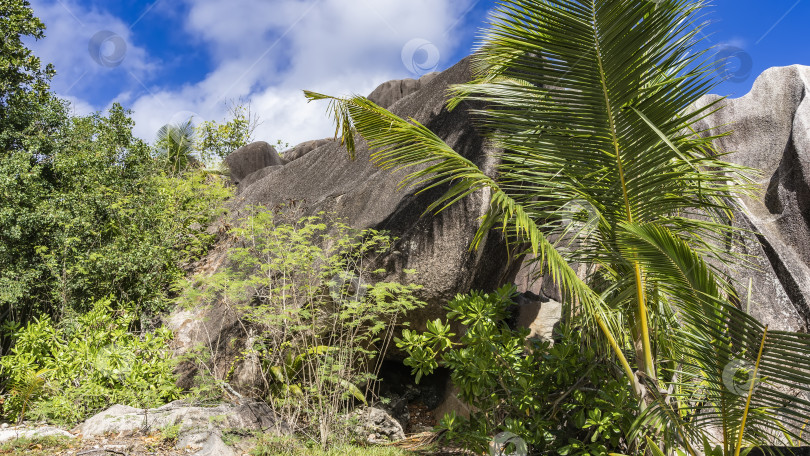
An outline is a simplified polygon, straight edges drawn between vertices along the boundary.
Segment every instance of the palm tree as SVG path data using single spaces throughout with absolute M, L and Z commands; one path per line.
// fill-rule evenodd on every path
M 197 159 L 193 157 L 195 129 L 190 118 L 185 123 L 173 124 L 168 124 L 161 127 L 156 136 L 156 146 L 161 156 L 166 160 L 168 169 L 174 176 L 190 166 L 198 163 Z
M 475 246 L 492 227 L 501 227 L 517 245 L 524 245 L 566 294 L 567 314 L 576 316 L 616 358 L 639 399 L 638 443 L 651 435 L 668 453 L 679 447 L 695 455 L 694 444 L 710 440 L 706 429 L 718 428 L 720 451 L 725 455 L 772 440 L 774 432 L 802 441 L 797 430 L 810 413 L 810 401 L 786 394 L 786 388 L 810 393 L 810 340 L 803 335 L 771 332 L 733 305 L 741 300 L 734 284 L 723 278 L 723 270 L 745 261 L 727 252 L 739 192 L 751 191 L 748 169 L 725 162 L 713 145 L 714 133 L 696 130 L 695 123 L 719 107 L 715 103 L 698 110 L 689 108 L 711 89 L 712 56 L 701 45 L 703 1 L 681 0 L 501 0 L 475 59 L 475 80 L 452 88 L 451 110 L 467 100 L 486 107 L 473 110 L 480 128 L 501 151 L 498 179 L 489 177 L 417 121 L 402 119 L 362 97 L 336 98 L 307 91 L 310 100 L 328 99 L 343 140 L 353 158 L 356 132 L 370 143 L 372 160 L 385 169 L 412 169 L 402 183 L 450 187 L 428 210 L 439 210 L 484 187 L 491 191 L 491 207 L 481 223 Z M 728 367 L 736 362 L 756 371 L 743 389 L 729 387 Z M 559 238 L 572 236 L 571 221 L 580 219 L 585 205 L 590 229 L 573 231 L 578 242 L 560 245 Z M 588 275 L 580 278 L 569 264 L 575 262 L 589 265 Z

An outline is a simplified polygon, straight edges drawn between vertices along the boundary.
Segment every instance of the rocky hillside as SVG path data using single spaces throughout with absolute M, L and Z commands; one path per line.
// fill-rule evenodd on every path
M 239 150 L 228 158 L 233 180 L 238 184 L 238 196 L 232 203 L 232 214 L 237 216 L 250 206 L 261 205 L 269 208 L 294 207 L 301 215 L 324 211 L 338 213 L 358 229 L 373 228 L 390 231 L 400 239 L 395 250 L 382 261 L 391 279 L 420 282 L 429 308 L 410 317 L 417 324 L 442 314 L 442 306 L 457 293 L 490 288 L 515 280 L 525 292 L 523 321 L 528 326 L 537 318 L 553 320 L 555 291 L 548 283 L 531 284 L 529 267 L 509 263 L 501 236 L 493 232 L 477 252 L 467 249 L 490 199 L 486 193 L 478 192 L 438 215 L 422 213 L 444 187 L 417 194 L 419 188 L 398 189 L 401 176 L 382 171 L 369 162 L 367 145 L 359 143 L 357 160 L 350 160 L 344 148 L 334 140 L 324 139 L 302 143 L 280 157 L 272 147 L 260 141 Z M 755 233 L 741 243 L 757 270 L 739 269 L 728 272 L 744 287 L 752 280 L 751 314 L 774 329 L 806 331 L 810 317 L 810 193 L 808 174 L 810 163 L 810 68 L 795 66 L 769 69 L 757 80 L 750 95 L 721 101 L 725 108 L 702 120 L 702 127 L 717 132 L 733 128 L 733 132 L 717 141 L 719 150 L 729 151 L 729 161 L 762 170 L 759 195 L 744 200 L 745 211 L 732 222 Z M 470 80 L 469 61 L 464 59 L 450 69 L 415 80 L 389 81 L 374 91 L 369 98 L 403 117 L 414 117 L 487 172 L 494 172 L 498 162 L 470 122 L 470 104 L 464 104 L 450 113 L 444 105 L 448 85 Z M 248 336 L 231 311 L 215 302 L 205 302 L 193 311 L 178 311 L 170 319 L 182 349 L 200 343 L 213 347 L 215 371 L 222 376 L 242 349 Z M 242 392 L 258 384 L 258 370 L 248 361 L 237 362 L 231 384 Z M 201 269 L 213 271 L 222 266 L 227 250 L 226 240 L 202 264 Z M 419 271 L 414 279 L 402 273 L 406 268 Z M 705 104 L 718 99 L 711 95 L 700 101 Z

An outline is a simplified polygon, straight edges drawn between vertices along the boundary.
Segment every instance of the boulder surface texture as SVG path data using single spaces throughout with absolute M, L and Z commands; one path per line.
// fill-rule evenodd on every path
M 278 421 L 269 406 L 263 403 L 256 403 L 237 405 L 220 405 L 212 407 L 203 407 L 191 406 L 179 400 L 155 409 L 140 409 L 123 405 L 116 405 L 88 419 L 74 431 L 84 438 L 112 435 L 134 435 L 139 433 L 150 434 L 174 427 L 177 433 L 176 448 L 196 448 L 195 456 L 225 456 L 238 454 L 222 441 L 222 431 L 226 429 L 242 432 L 254 432 L 273 433 L 278 435 L 291 433 L 290 428 L 285 424 Z
M 750 93 L 740 98 L 720 100 L 721 109 L 701 122 L 701 129 L 712 128 L 714 133 L 732 131 L 717 141 L 718 150 L 729 153 L 724 159 L 731 162 L 760 170 L 762 174 L 756 178 L 757 195 L 741 199 L 745 210 L 737 214 L 734 223 L 759 234 L 745 241 L 741 252 L 752 256 L 755 270 L 737 268 L 731 274 L 743 291 L 751 283 L 750 314 L 772 329 L 806 332 L 810 323 L 810 221 L 810 95 L 810 67 L 796 65 L 768 69 L 756 80 Z M 709 95 L 698 102 L 703 105 L 720 99 L 717 95 Z
M 380 261 L 379 267 L 389 272 L 381 280 L 423 284 L 420 298 L 428 303 L 427 308 L 407 316 L 414 327 L 420 327 L 429 319 L 444 317 L 443 306 L 458 293 L 464 293 L 472 289 L 490 290 L 513 278 L 519 265 L 510 265 L 504 242 L 498 232 L 491 233 L 476 252 L 469 249 L 482 216 L 489 207 L 489 194 L 483 191 L 473 194 L 439 214 L 425 213 L 428 206 L 449 187 L 441 187 L 418 193 L 423 187 L 400 188 L 399 183 L 407 173 L 381 170 L 369 160 L 370 151 L 364 140 L 358 138 L 356 158 L 352 161 L 339 141 L 323 140 L 298 145 L 287 155 L 296 158 L 281 166 L 267 166 L 247 175 L 232 172 L 233 180 L 239 184 L 238 196 L 231 202 L 231 217 L 240 218 L 249 207 L 262 206 L 270 209 L 294 207 L 300 215 L 321 213 L 336 214 L 354 228 L 386 230 L 398 240 L 392 252 Z M 445 108 L 448 86 L 471 80 L 469 60 L 465 59 L 446 71 L 413 82 L 384 84 L 371 95 L 399 116 L 412 117 L 433 131 L 453 148 L 487 172 L 493 172 L 497 163 L 493 153 L 470 122 L 472 105 L 464 103 L 450 112 Z M 201 343 L 209 347 L 214 355 L 214 372 L 224 376 L 244 349 L 246 341 L 252 337 L 230 309 L 217 302 L 202 302 L 195 311 L 179 311 L 169 319 L 182 349 Z M 238 361 L 234 366 L 230 382 L 237 391 L 250 395 L 262 385 L 260 369 L 246 361 Z M 207 262 L 216 266 L 203 269 L 214 271 L 227 266 L 227 248 L 215 248 Z M 240 152 L 240 161 L 255 163 L 245 155 L 250 146 Z M 193 377 L 193 370 L 186 370 L 181 385 Z M 416 270 L 416 275 L 405 274 L 404 270 Z

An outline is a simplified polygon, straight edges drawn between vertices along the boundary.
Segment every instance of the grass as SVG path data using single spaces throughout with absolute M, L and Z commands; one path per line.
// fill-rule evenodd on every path
M 326 450 L 307 445 L 293 437 L 281 437 L 259 436 L 256 440 L 255 445 L 250 452 L 250 456 L 420 456 L 425 453 L 417 453 L 392 447 L 376 446 L 337 445 Z
M 73 447 L 74 440 L 64 436 L 50 436 L 44 437 L 27 438 L 23 437 L 9 441 L 0 444 L 0 455 L 23 455 L 38 456 L 51 455 L 55 451 L 65 450 Z
M 251 438 L 252 449 L 249 454 L 253 456 L 434 456 L 440 454 L 449 454 L 428 447 L 418 451 L 409 451 L 393 447 L 379 446 L 337 445 L 326 450 L 322 450 L 316 446 L 308 445 L 295 437 L 272 437 L 268 435 L 258 435 L 252 438 L 242 434 L 223 435 L 223 439 L 238 440 L 242 438 Z M 20 438 L 0 444 L 0 456 L 50 456 L 56 454 L 62 454 L 67 450 L 77 451 L 91 444 L 61 436 L 48 436 L 50 437 Z M 158 455 L 171 453 L 176 454 L 171 445 L 165 448 L 160 444 L 166 442 L 164 433 L 158 433 L 150 438 L 156 445 L 146 445 L 141 449 L 148 450 L 150 454 Z M 232 441 L 231 445 L 237 442 Z
M 164 442 L 175 442 L 179 435 L 181 429 L 181 425 L 176 424 L 174 425 L 167 425 L 160 429 L 160 436 Z

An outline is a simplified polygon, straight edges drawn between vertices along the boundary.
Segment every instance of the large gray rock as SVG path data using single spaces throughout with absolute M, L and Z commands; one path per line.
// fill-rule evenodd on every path
M 316 152 L 308 154 L 283 166 L 270 169 L 263 178 L 243 189 L 231 209 L 236 215 L 244 208 L 256 205 L 272 207 L 293 203 L 305 214 L 321 211 L 337 213 L 357 229 L 371 228 L 388 230 L 399 239 L 396 253 L 387 258 L 384 265 L 392 274 L 387 280 L 415 281 L 424 285 L 423 296 L 432 306 L 434 317 L 442 314 L 441 306 L 458 293 L 474 287 L 489 289 L 513 277 L 504 268 L 508 258 L 502 240 L 496 233 L 491 234 L 480 250 L 471 252 L 469 245 L 480 222 L 479 218 L 489 207 L 489 195 L 480 191 L 438 215 L 422 213 L 446 188 L 437 188 L 417 195 L 420 188 L 399 189 L 397 184 L 408 173 L 404 170 L 396 174 L 381 170 L 369 161 L 369 151 L 364 141 L 359 140 L 356 160 L 350 160 L 344 148 L 337 141 L 321 145 Z M 470 105 L 464 104 L 450 113 L 445 107 L 448 86 L 471 80 L 467 59 L 422 84 L 422 89 L 402 98 L 389 108 L 401 117 L 412 117 L 432 130 L 453 148 L 488 172 L 494 172 L 496 160 L 470 121 Z M 415 269 L 418 273 L 414 279 L 409 279 L 403 269 Z
M 389 413 L 381 408 L 371 407 L 365 407 L 354 412 L 352 415 L 358 422 L 355 432 L 362 438 L 364 438 L 371 443 L 386 443 L 405 439 L 405 435 L 402 424 Z
M 517 308 L 516 311 L 516 326 L 520 328 L 525 328 L 529 330 L 529 338 L 540 339 L 549 341 L 553 340 L 555 328 L 561 319 L 562 307 L 561 303 L 543 296 L 537 295 L 533 293 L 527 292 L 518 295 L 516 299 Z
M 757 181 L 758 192 L 755 196 L 742 198 L 743 211 L 735 214 L 734 226 L 750 233 L 735 240 L 734 253 L 747 256 L 749 264 L 732 268 L 726 271 L 736 283 L 743 299 L 742 305 L 749 313 L 772 329 L 807 332 L 810 326 L 810 197 L 810 67 L 794 65 L 767 69 L 756 81 L 750 93 L 740 98 L 720 100 L 719 110 L 698 123 L 699 130 L 711 130 L 713 134 L 732 131 L 715 142 L 718 150 L 729 153 L 724 158 L 730 162 L 761 170 L 762 174 Z M 537 278 L 536 270 L 539 265 L 527 258 L 515 279 L 520 292 L 529 291 L 545 298 L 560 300 L 559 291 L 546 277 Z M 722 98 L 716 95 L 707 95 L 696 104 L 701 108 Z M 747 301 L 747 290 L 750 284 L 752 300 Z
M 750 93 L 740 98 L 720 101 L 723 108 L 701 122 L 701 129 L 713 128 L 715 133 L 731 129 L 733 133 L 717 140 L 719 150 L 728 152 L 727 161 L 762 170 L 762 176 L 757 182 L 759 189 L 757 196 L 743 199 L 744 214 L 737 214 L 735 225 L 758 232 L 757 240 L 746 239 L 741 253 L 751 254 L 759 272 L 739 268 L 730 274 L 743 289 L 752 281 L 751 314 L 774 329 L 807 331 L 810 320 L 810 240 L 810 127 L 810 67 L 794 65 L 767 69 L 756 81 Z M 698 105 L 703 106 L 720 98 L 713 95 L 702 98 Z
M 178 434 L 176 448 L 196 448 L 195 456 L 218 456 L 237 454 L 232 448 L 225 445 L 221 438 L 223 430 L 271 433 L 278 435 L 291 433 L 290 427 L 276 418 L 270 407 L 263 403 L 252 403 L 235 406 L 225 404 L 212 407 L 201 407 L 191 406 L 179 400 L 155 409 L 142 409 L 121 405 L 115 405 L 85 421 L 74 430 L 84 438 L 90 438 L 111 435 L 122 435 L 149 434 L 161 431 L 170 427 L 176 427 Z
M 263 141 L 260 141 L 249 144 L 238 149 L 225 158 L 225 162 L 229 169 L 231 178 L 234 183 L 238 184 L 246 177 L 254 172 L 267 167 L 284 165 L 286 161 L 280 157 L 274 147 Z
M 359 139 L 357 159 L 352 161 L 337 141 L 324 140 L 302 145 L 296 159 L 283 166 L 263 167 L 241 181 L 239 196 L 231 203 L 232 214 L 237 218 L 248 206 L 263 205 L 271 209 L 293 204 L 301 214 L 337 213 L 357 228 L 387 229 L 399 238 L 395 251 L 380 264 L 390 273 L 382 279 L 424 284 L 421 297 L 429 303 L 428 309 L 408 316 L 414 327 L 420 327 L 428 319 L 444 316 L 443 306 L 456 294 L 473 289 L 491 290 L 505 282 L 514 280 L 521 263 L 508 261 L 500 234 L 491 232 L 479 250 L 470 252 L 469 246 L 481 216 L 489 206 L 489 194 L 480 191 L 439 214 L 422 215 L 426 207 L 445 190 L 440 187 L 417 195 L 418 188 L 400 190 L 397 185 L 406 172 L 393 175 L 370 164 L 368 146 Z M 753 288 L 750 312 L 773 329 L 806 330 L 810 320 L 807 302 L 810 292 L 810 188 L 807 177 L 810 149 L 810 103 L 806 95 L 810 86 L 810 68 L 797 66 L 767 70 L 757 81 L 751 93 L 743 98 L 722 101 L 726 108 L 701 121 L 701 128 L 735 129 L 733 133 L 718 140 L 718 149 L 730 152 L 729 161 L 764 170 L 760 195 L 743 200 L 744 210 L 734 221 L 737 226 L 761 233 L 758 237 L 743 238 L 737 247 L 761 270 L 755 272 L 742 268 L 729 271 L 743 290 L 751 279 Z M 450 113 L 444 108 L 448 86 L 470 80 L 468 59 L 440 74 L 414 82 L 395 81 L 379 87 L 371 97 L 402 117 L 413 117 L 443 138 L 448 144 L 491 174 L 499 163 L 470 122 L 470 105 L 464 104 Z M 240 324 L 230 307 L 211 302 L 194 310 L 173 315 L 172 322 L 182 349 L 202 342 L 214 355 L 213 371 L 221 378 L 233 369 L 229 382 L 240 392 L 259 393 L 262 375 L 254 363 L 243 361 L 233 364 L 254 334 Z M 548 280 L 532 284 L 534 274 L 527 266 L 519 275 L 520 291 L 532 291 L 540 297 L 559 301 L 559 291 Z M 211 272 L 226 265 L 227 245 L 221 244 L 205 262 Z M 544 317 L 538 332 L 543 333 L 553 319 Z M 528 306 L 524 312 L 527 326 L 534 310 Z M 415 269 L 419 274 L 414 278 L 403 273 L 404 269 Z M 699 102 L 703 105 L 718 98 L 710 95 Z
M 489 193 L 479 191 L 439 214 L 423 214 L 425 210 L 446 188 L 436 188 L 417 195 L 419 188 L 399 189 L 398 184 L 407 172 L 393 173 L 379 169 L 369 161 L 369 151 L 365 141 L 359 140 L 356 160 L 350 160 L 345 149 L 336 141 L 323 142 L 315 152 L 305 154 L 283 166 L 267 167 L 248 179 L 249 185 L 240 184 L 239 196 L 231 203 L 231 214 L 238 218 L 245 208 L 258 205 L 275 208 L 293 205 L 304 215 L 320 212 L 337 213 L 357 229 L 372 228 L 389 231 L 399 239 L 393 252 L 379 264 L 390 273 L 380 280 L 422 284 L 421 298 L 429 304 L 426 309 L 408 316 L 414 327 L 423 326 L 426 320 L 444 316 L 443 306 L 457 294 L 474 289 L 492 290 L 513 278 L 517 268 L 507 266 L 507 252 L 500 234 L 492 232 L 477 251 L 470 251 L 469 246 L 480 223 L 479 219 L 489 207 Z M 389 108 L 402 117 L 412 117 L 432 130 L 456 150 L 488 172 L 493 172 L 497 161 L 470 121 L 470 105 L 465 103 L 452 111 L 445 108 L 448 86 L 471 80 L 468 59 L 431 78 L 422 78 L 419 90 L 401 98 Z M 201 343 L 215 353 L 213 370 L 219 377 L 229 373 L 233 360 L 240 356 L 250 337 L 231 309 L 216 302 L 210 302 L 184 315 L 176 314 L 171 320 L 182 348 Z M 256 395 L 262 386 L 259 369 L 241 361 L 235 365 L 229 381 L 239 392 Z M 216 270 L 223 263 L 212 256 L 210 263 L 219 265 L 209 269 Z M 415 277 L 404 273 L 407 269 L 417 270 Z M 187 381 L 194 374 L 192 369 L 185 371 Z
M 307 141 L 296 146 L 284 154 L 284 159 L 288 161 L 293 161 L 325 145 L 336 141 L 332 138 L 328 138 L 324 139 Z M 250 184 L 243 184 L 244 187 Z
M 37 439 L 47 437 L 58 437 L 73 438 L 74 436 L 65 430 L 50 426 L 32 427 L 12 427 L 0 429 L 0 443 L 12 440 L 21 439 Z
M 376 88 L 372 93 L 368 95 L 368 99 L 380 106 L 384 108 L 389 108 L 402 98 L 420 90 L 437 76 L 440 73 L 429 73 L 416 80 L 408 78 L 407 79 L 387 81 Z

